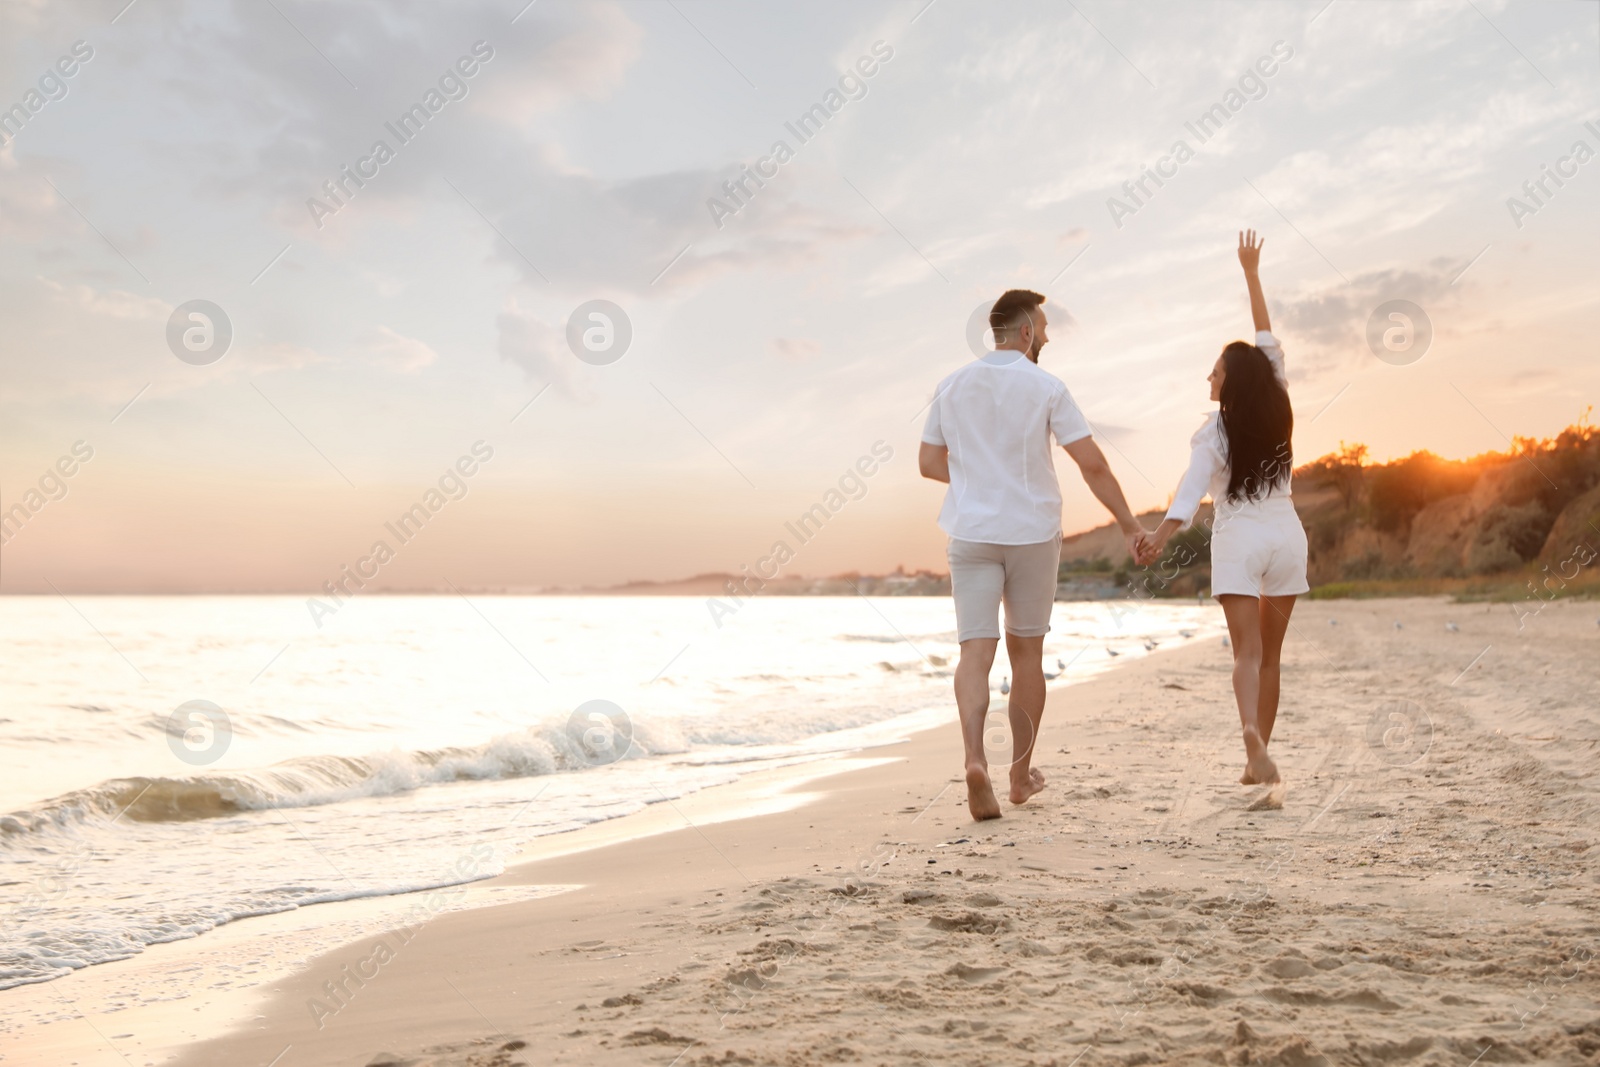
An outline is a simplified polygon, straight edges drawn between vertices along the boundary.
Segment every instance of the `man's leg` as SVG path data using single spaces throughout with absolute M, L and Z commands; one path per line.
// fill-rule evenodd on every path
M 952 595 L 956 616 L 960 654 L 954 682 L 964 746 L 964 766 L 969 808 L 974 820 L 996 819 L 1002 814 L 989 775 L 983 740 L 985 720 L 989 706 L 989 677 L 999 640 L 999 612 L 1005 578 L 1001 546 L 951 539 L 948 551 Z
M 1040 731 L 1046 695 L 1046 687 L 1042 667 L 1044 636 L 1022 637 L 1007 632 L 1006 643 L 1012 671 L 1012 690 L 1009 697 L 1008 711 L 1013 740 L 1013 761 L 1010 768 L 1009 802 L 1020 805 L 1043 788 L 1043 777 L 1031 769 L 1031 760 Z
M 1012 668 L 1012 690 L 1008 709 L 1013 737 L 1013 761 L 1010 768 L 1009 800 L 1014 804 L 1021 804 L 1045 787 L 1044 777 L 1031 763 L 1038 742 L 1045 700 L 1045 682 L 1042 667 L 1044 637 L 1048 632 L 1057 584 L 1060 556 L 1060 536 L 1045 543 L 1007 547 L 1004 595 L 1007 649 Z
M 989 706 L 989 676 L 998 645 L 998 638 L 974 638 L 960 643 L 960 656 L 956 671 L 954 684 L 964 746 L 965 776 L 968 788 L 969 811 L 977 821 L 1000 817 L 1001 811 L 990 780 L 984 745 L 985 722 Z

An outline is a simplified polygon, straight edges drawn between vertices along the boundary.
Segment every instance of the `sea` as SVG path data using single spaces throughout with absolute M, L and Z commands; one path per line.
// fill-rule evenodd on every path
M 202 937 L 239 920 L 361 898 L 390 897 L 495 877 L 533 840 L 619 817 L 763 770 L 885 747 L 918 730 L 956 721 L 950 681 L 958 649 L 948 597 L 757 597 L 714 619 L 702 597 L 514 596 L 464 595 L 358 597 L 313 623 L 304 598 L 265 596 L 12 596 L 0 598 L 0 638 L 10 660 L 0 684 L 0 990 L 50 980 L 75 970 L 136 956 L 152 945 Z M 1081 680 L 1131 660 L 1223 632 L 1220 611 L 1188 603 L 1057 602 L 1044 659 L 1057 684 Z M 1003 661 L 995 664 L 995 690 L 1007 683 Z

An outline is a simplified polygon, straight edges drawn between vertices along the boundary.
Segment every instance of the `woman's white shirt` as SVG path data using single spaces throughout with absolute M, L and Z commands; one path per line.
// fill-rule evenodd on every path
M 1191 459 L 1165 518 L 1179 520 L 1186 527 L 1191 523 L 1204 498 L 1209 495 L 1215 504 L 1225 499 L 1230 479 L 1230 470 L 1226 454 L 1226 440 L 1220 421 L 1220 412 L 1213 412 L 1191 439 Z M 1254 342 L 1267 356 L 1279 381 L 1287 388 L 1283 350 L 1276 337 L 1268 331 L 1259 331 Z M 1284 470 L 1272 495 L 1290 496 L 1288 471 Z

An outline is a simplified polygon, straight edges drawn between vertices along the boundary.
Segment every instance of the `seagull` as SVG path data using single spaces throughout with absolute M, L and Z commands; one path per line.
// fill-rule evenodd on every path
M 1155 650 L 1158 646 L 1158 642 L 1147 638 L 1144 643 L 1144 647 L 1147 652 Z
M 1121 654 L 1107 646 L 1105 650 L 1109 656 L 1116 657 Z
M 1460 628 L 1455 622 L 1446 622 L 1446 628 L 1448 632 L 1459 632 Z
M 1195 635 L 1196 631 L 1192 629 L 1182 629 L 1178 631 L 1180 636 L 1186 639 L 1192 638 Z
M 1328 621 L 1329 626 L 1337 626 L 1339 621 L 1335 618 L 1330 617 Z
M 1009 695 L 1011 689 L 1008 677 L 1003 676 L 1000 691 L 1002 695 Z
M 1398 620 L 1396 620 L 1393 625 L 1394 625 L 1394 629 L 1398 631 L 1403 629 L 1403 624 Z
M 1058 657 L 1057 660 L 1057 670 L 1053 673 L 1044 673 L 1045 680 L 1052 680 L 1060 676 L 1065 671 L 1066 667 L 1065 663 Z
M 1227 648 L 1231 647 L 1230 637 L 1226 636 L 1222 636 L 1222 647 Z

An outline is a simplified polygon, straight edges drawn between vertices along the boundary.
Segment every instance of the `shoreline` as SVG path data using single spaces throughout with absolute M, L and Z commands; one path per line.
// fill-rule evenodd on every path
M 72 1057 L 77 1063 L 242 1064 L 452 1067 L 511 1063 L 970 1062 L 971 1056 L 1063 1067 L 1089 1047 L 1124 1057 L 1356 1062 L 1403 1055 L 1421 1064 L 1467 1062 L 1489 1045 L 1514 1058 L 1568 1059 L 1591 1042 L 1600 971 L 1592 821 L 1600 810 L 1590 768 L 1600 729 L 1589 699 L 1596 624 L 1582 605 L 1552 604 L 1520 634 L 1504 608 L 1418 600 L 1303 603 L 1285 651 L 1286 707 L 1273 748 L 1289 783 L 1281 808 L 1250 806 L 1262 791 L 1239 787 L 1226 651 L 1209 639 L 1050 691 L 1039 760 L 1051 787 L 998 822 L 973 825 L 966 816 L 957 733 L 949 723 L 871 752 L 791 768 L 805 781 L 756 783 L 756 775 L 579 831 L 538 840 L 486 889 L 582 888 L 434 917 L 318 1030 L 305 1003 L 345 967 L 371 956 L 373 937 L 343 942 L 254 993 L 243 1024 L 224 1032 L 192 998 L 171 1006 L 164 1019 L 191 1018 L 190 1033 L 135 1031 L 133 1010 L 97 1015 L 70 975 L 42 986 L 84 1004 Z M 66 1062 L 64 1044 L 18 1043 L 2 1038 L 3 1063 Z M 1425 747 L 1418 720 L 1403 748 L 1392 744 L 1392 716 L 1416 705 L 1428 716 Z M 768 809 L 744 818 L 726 814 L 731 792 L 766 788 Z M 623 823 L 647 818 L 663 831 L 638 837 Z M 1523 682 L 1540 678 L 1537 702 Z
M 1406 600 L 1449 596 L 1455 603 L 1514 602 L 1533 599 L 1528 582 L 1548 576 L 1535 567 L 1537 559 L 1521 568 L 1472 576 L 1449 576 L 1340 579 L 1314 585 L 1304 599 L 1328 601 L 1353 600 Z M 459 591 L 423 588 L 373 588 L 362 592 L 363 597 L 446 598 L 466 594 L 485 597 L 530 598 L 670 598 L 701 599 L 726 597 L 727 584 L 740 576 L 716 574 L 669 581 L 628 583 L 619 586 L 556 588 L 461 587 Z M 949 597 L 948 573 L 920 570 L 903 575 L 839 575 L 820 577 L 787 576 L 773 582 L 759 595 L 778 598 Z M 1116 569 L 1067 568 L 1058 581 L 1056 603 L 1091 603 L 1129 599 L 1127 583 L 1115 580 Z M 321 592 L 275 590 L 190 592 L 75 591 L 74 596 L 114 598 L 280 598 L 300 600 Z M 1556 589 L 1542 589 L 1539 598 L 1548 602 L 1556 600 L 1586 601 L 1600 599 L 1600 578 L 1586 571 Z M 1139 599 L 1158 604 L 1186 604 L 1195 594 L 1162 591 Z M 0 597 L 55 597 L 54 593 L 45 591 L 4 591 Z
M 31 1057 L 48 1054 L 53 1062 L 126 1067 L 129 1058 L 148 1057 L 135 1062 L 175 1063 L 182 1050 L 195 1043 L 218 1039 L 247 1024 L 277 985 L 314 974 L 321 959 L 352 957 L 350 950 L 411 926 L 420 910 L 425 924 L 447 916 L 524 901 L 545 899 L 585 888 L 584 883 L 531 883 L 514 877 L 521 867 L 627 845 L 684 828 L 684 817 L 703 827 L 790 811 L 813 798 L 807 787 L 822 779 L 894 760 L 873 754 L 896 747 L 891 744 L 746 773 L 737 779 L 574 830 L 531 838 L 501 875 L 455 885 L 403 893 L 357 897 L 231 920 L 195 937 L 148 945 L 134 956 L 78 969 L 46 982 L 31 983 L 0 991 L 0 1001 L 12 1019 L 30 1014 L 45 1005 L 70 1006 L 76 1011 L 117 1019 L 130 1038 L 153 1035 L 132 1048 L 115 1046 L 106 1027 L 96 1024 L 86 1034 L 67 1012 L 47 1026 L 0 1031 L 0 1064 L 36 1062 Z M 126 990 L 188 974 L 223 981 L 241 954 L 256 956 L 250 962 L 260 979 L 239 987 L 201 989 L 175 1003 L 162 997 L 136 1004 Z M 287 940 L 309 948 L 309 956 L 297 963 L 259 959 L 262 951 L 279 952 Z M 190 1017 L 197 1011 L 205 1016 L 202 1026 Z

